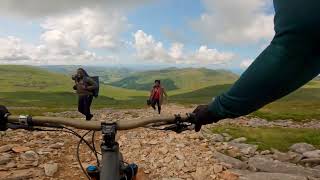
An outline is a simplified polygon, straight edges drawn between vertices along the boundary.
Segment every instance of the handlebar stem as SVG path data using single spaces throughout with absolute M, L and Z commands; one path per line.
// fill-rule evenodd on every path
M 104 141 L 102 145 L 106 146 L 108 148 L 112 148 L 115 144 L 116 143 L 115 139 L 117 130 L 116 131 L 117 127 L 116 123 L 106 123 L 104 122 L 102 123 L 101 124 L 102 133 L 103 137 L 103 141 Z

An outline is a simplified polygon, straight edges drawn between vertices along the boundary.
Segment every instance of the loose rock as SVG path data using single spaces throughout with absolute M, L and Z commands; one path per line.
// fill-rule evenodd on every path
M 16 146 L 12 148 L 13 152 L 18 153 L 29 151 L 31 149 L 28 147 L 20 146 Z
M 34 161 L 39 159 L 39 158 L 38 154 L 33 151 L 28 151 L 26 152 L 21 154 L 20 156 L 22 160 L 30 161 Z
M 1 156 L 0 157 L 0 165 L 4 165 L 8 163 L 10 160 L 11 162 L 11 158 L 8 156 L 3 155 Z
M 0 153 L 7 152 L 11 150 L 13 146 L 9 144 L 7 145 L 1 146 L 0 149 Z
M 53 177 L 54 175 L 58 170 L 58 164 L 56 163 L 52 163 L 54 164 L 44 164 L 44 168 L 45 174 L 46 176 Z

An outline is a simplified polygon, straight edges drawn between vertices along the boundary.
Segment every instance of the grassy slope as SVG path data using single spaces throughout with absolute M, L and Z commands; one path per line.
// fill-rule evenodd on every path
M 133 88 L 136 86 L 143 85 L 144 88 L 145 86 L 148 91 L 152 85 L 154 80 L 157 79 L 165 80 L 169 81 L 174 82 L 174 87 L 168 89 L 175 89 L 175 91 L 172 91 L 171 94 L 179 94 L 184 92 L 188 92 L 203 88 L 214 85 L 225 84 L 234 82 L 238 77 L 238 76 L 230 72 L 221 70 L 198 69 L 191 68 L 179 69 L 171 68 L 167 69 L 158 71 L 151 71 L 135 73 L 135 74 L 121 81 L 114 83 L 118 86 L 129 88 Z M 135 83 L 127 83 L 133 79 Z
M 256 128 L 243 127 L 233 126 L 229 126 L 218 126 L 213 128 L 212 131 L 214 133 L 227 133 L 234 137 L 232 138 L 246 137 L 248 141 L 247 142 L 251 144 L 257 144 L 260 150 L 264 150 L 268 149 L 275 148 L 281 151 L 288 151 L 288 148 L 293 144 L 303 142 L 309 143 L 314 145 L 320 149 L 320 131 L 315 129 L 304 129 L 282 128 L 264 128 L 266 127 Z
M 72 80 L 66 76 L 59 74 L 55 73 L 51 73 L 34 67 L 28 66 L 0 65 L 0 79 L 1 87 L 0 91 L 3 92 L 31 91 L 49 92 L 53 92 L 69 90 L 72 83 Z
M 14 112 L 33 114 L 40 114 L 47 111 L 57 111 L 66 110 L 71 108 L 74 109 L 77 103 L 77 97 L 72 89 L 73 83 L 70 77 L 61 74 L 49 72 L 35 67 L 27 66 L 1 65 L 0 68 L 0 82 L 1 86 L 0 91 L 0 103 L 8 106 L 19 107 L 30 107 L 21 109 L 21 108 L 13 109 Z M 148 92 L 129 90 L 120 88 L 101 85 L 100 96 L 95 101 L 93 106 L 97 108 L 102 107 L 114 107 L 118 108 L 135 107 L 141 107 L 143 103 L 137 103 L 142 101 L 142 96 L 147 96 Z

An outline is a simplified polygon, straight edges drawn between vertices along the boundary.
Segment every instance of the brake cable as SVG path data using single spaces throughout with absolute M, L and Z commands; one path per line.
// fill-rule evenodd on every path
M 80 166 L 80 167 L 85 175 L 86 175 L 89 180 L 91 179 L 91 178 L 86 171 L 83 166 L 81 162 L 79 153 L 80 149 L 80 145 L 84 139 L 85 136 L 91 132 L 91 130 L 87 132 L 82 136 L 81 137 L 81 138 L 77 145 L 77 149 L 76 153 L 77 157 L 77 160 Z

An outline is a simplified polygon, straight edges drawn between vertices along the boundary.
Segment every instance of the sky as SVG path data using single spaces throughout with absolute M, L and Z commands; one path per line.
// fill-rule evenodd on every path
M 273 22 L 274 12 L 271 0 L 158 0 L 54 0 L 30 0 L 26 1 L 16 0 L 1 0 L 0 5 L 0 64 L 54 65 L 123 65 L 128 64 L 140 66 L 145 65 L 187 67 L 199 67 L 233 69 L 246 69 L 269 43 L 274 35 Z

